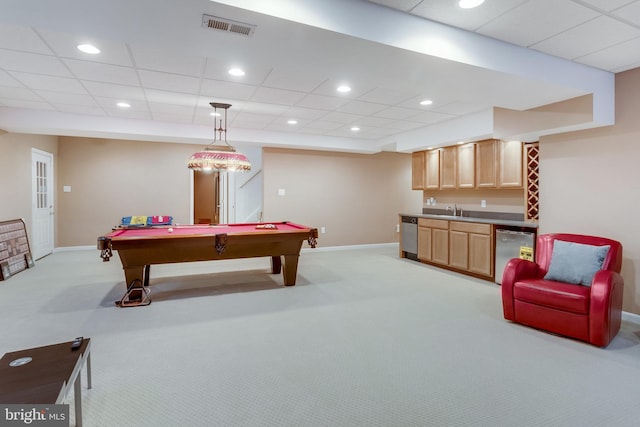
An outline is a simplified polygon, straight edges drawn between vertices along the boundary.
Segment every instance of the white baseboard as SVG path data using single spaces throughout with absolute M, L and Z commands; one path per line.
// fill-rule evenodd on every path
M 357 245 L 335 246 L 328 247 L 306 248 L 301 249 L 303 252 L 332 251 L 362 249 L 380 247 L 387 247 L 398 246 L 397 242 L 392 243 L 368 244 Z
M 622 314 L 622 320 L 625 321 L 639 325 L 640 325 L 640 315 L 623 311 Z
M 97 247 L 94 245 L 87 245 L 85 246 L 76 246 L 62 247 L 58 247 L 54 248 L 54 253 L 59 252 L 73 251 L 88 250 L 96 250 L 97 252 Z

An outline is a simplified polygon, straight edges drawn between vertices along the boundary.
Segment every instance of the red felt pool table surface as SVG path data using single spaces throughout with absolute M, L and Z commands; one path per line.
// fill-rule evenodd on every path
M 149 282 L 149 265 L 170 263 L 257 257 L 271 257 L 272 265 L 272 273 L 279 273 L 282 266 L 284 284 L 288 286 L 296 285 L 298 259 L 302 245 L 306 240 L 311 247 L 315 247 L 317 236 L 317 229 L 289 222 L 277 222 L 275 223 L 260 223 L 209 225 L 185 225 L 119 228 L 98 238 L 98 245 L 103 261 L 109 261 L 113 250 L 117 251 L 123 266 L 127 288 L 141 288 Z
M 198 236 L 196 235 L 209 236 L 219 234 L 246 233 L 258 233 L 267 232 L 272 233 L 295 232 L 304 231 L 309 232 L 312 228 L 288 222 L 279 222 L 281 223 L 256 223 L 234 224 L 212 225 L 184 225 L 118 228 L 105 236 L 115 240 L 135 238 L 155 238 L 181 236 Z M 268 224 L 273 224 L 277 229 L 259 228 Z

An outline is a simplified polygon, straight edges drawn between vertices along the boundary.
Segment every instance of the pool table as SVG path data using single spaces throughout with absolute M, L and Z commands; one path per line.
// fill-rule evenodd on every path
M 318 234 L 317 229 L 289 222 L 278 222 L 274 223 L 255 223 L 212 225 L 185 225 L 138 227 L 118 227 L 111 232 L 98 238 L 97 246 L 101 253 L 102 261 L 109 261 L 113 250 L 117 251 L 123 266 L 127 291 L 126 299 L 134 305 L 150 293 L 145 287 L 149 281 L 150 264 L 158 264 L 256 257 L 271 257 L 272 273 L 278 274 L 282 268 L 284 282 L 285 286 L 293 286 L 296 282 L 298 259 L 303 242 L 307 241 L 310 247 L 315 247 Z

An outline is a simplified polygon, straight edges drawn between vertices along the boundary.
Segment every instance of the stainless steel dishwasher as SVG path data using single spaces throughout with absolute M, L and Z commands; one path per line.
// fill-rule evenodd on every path
M 418 232 L 417 217 L 409 216 L 402 216 L 401 233 L 401 249 L 405 254 L 406 258 L 417 260 L 418 238 Z
M 496 247 L 495 252 L 495 282 L 501 285 L 504 269 L 509 260 L 513 258 L 519 258 L 523 252 L 523 248 L 527 248 L 526 251 L 533 254 L 535 238 L 535 231 L 525 231 L 521 229 L 517 230 L 505 228 L 497 228 L 495 234 Z

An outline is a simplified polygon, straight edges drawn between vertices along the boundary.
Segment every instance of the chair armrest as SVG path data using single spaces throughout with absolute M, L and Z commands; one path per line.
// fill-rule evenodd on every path
M 506 264 L 503 276 L 503 288 L 505 283 L 509 286 L 513 286 L 515 282 L 519 280 L 540 278 L 544 276 L 544 271 L 535 263 L 531 261 L 518 258 L 513 258 Z
M 526 279 L 543 277 L 543 272 L 537 264 L 531 261 L 518 258 L 513 258 L 506 264 L 502 279 L 502 290 L 503 311 L 505 319 L 510 320 L 515 320 L 513 289 L 514 284 L 518 281 Z
M 609 270 L 600 270 L 595 274 L 591 284 L 590 307 L 589 321 L 590 323 L 590 342 L 595 345 L 603 347 L 607 345 L 615 336 L 620 329 L 622 309 L 623 292 L 624 282 L 622 276 L 617 272 Z

